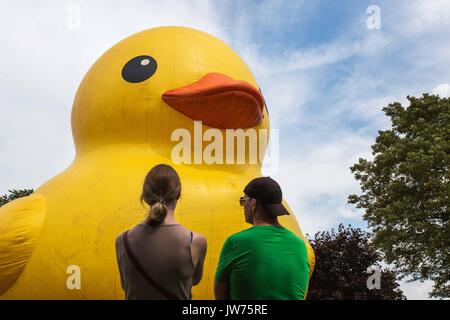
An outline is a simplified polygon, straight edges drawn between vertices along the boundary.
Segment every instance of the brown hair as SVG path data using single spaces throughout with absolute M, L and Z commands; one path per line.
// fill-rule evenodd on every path
M 153 167 L 146 175 L 141 196 L 141 204 L 143 200 L 150 206 L 150 210 L 146 220 L 146 224 L 155 225 L 161 223 L 167 215 L 167 204 L 179 199 L 181 194 L 181 183 L 178 174 L 170 165 L 160 164 Z

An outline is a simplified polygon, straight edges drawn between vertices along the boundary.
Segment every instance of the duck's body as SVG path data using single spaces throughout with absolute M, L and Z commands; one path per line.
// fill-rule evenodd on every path
M 182 196 L 175 213 L 178 221 L 190 229 L 203 234 L 208 239 L 208 255 L 206 259 L 203 280 L 193 291 L 194 299 L 213 299 L 214 274 L 222 244 L 227 237 L 249 226 L 245 222 L 239 199 L 246 184 L 252 179 L 261 175 L 260 163 L 243 165 L 221 164 L 174 164 L 170 151 L 177 142 L 171 141 L 171 133 L 178 128 L 184 128 L 193 133 L 193 122 L 179 106 L 171 108 L 161 98 L 161 94 L 171 89 L 185 86 L 200 79 L 209 72 L 219 72 L 257 86 L 256 82 L 246 66 L 233 51 L 220 41 L 204 33 L 187 28 L 165 27 L 141 32 L 117 44 L 100 58 L 83 80 L 74 103 L 72 126 L 77 152 L 76 158 L 68 168 L 38 188 L 31 196 L 13 201 L 0 209 L 0 299 L 123 299 L 115 253 L 114 243 L 118 234 L 142 221 L 146 211 L 139 201 L 143 180 L 149 169 L 160 162 L 170 164 L 178 171 L 182 182 Z M 156 72 L 147 80 L 131 83 L 126 81 L 127 75 L 120 74 L 129 58 L 145 54 L 151 55 L 157 62 Z M 280 218 L 280 223 L 303 238 L 294 214 Z M 268 130 L 268 114 L 263 109 L 264 117 L 248 127 Z M 75 274 L 71 266 L 79 267 L 80 288 L 71 286 Z M 311 267 L 315 263 L 312 251 L 308 246 Z

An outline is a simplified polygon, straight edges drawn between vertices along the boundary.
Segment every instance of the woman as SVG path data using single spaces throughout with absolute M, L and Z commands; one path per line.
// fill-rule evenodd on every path
M 181 193 L 181 185 L 179 177 L 176 171 L 168 165 L 160 164 L 152 168 L 147 175 L 144 182 L 141 198 L 141 202 L 145 201 L 151 208 L 146 219 L 130 230 L 121 234 L 116 240 L 116 250 L 121 279 L 121 284 L 126 294 L 126 299 L 154 299 L 187 300 L 192 298 L 191 291 L 192 285 L 197 285 L 201 280 L 207 245 L 205 237 L 200 234 L 192 232 L 175 221 L 174 212 Z

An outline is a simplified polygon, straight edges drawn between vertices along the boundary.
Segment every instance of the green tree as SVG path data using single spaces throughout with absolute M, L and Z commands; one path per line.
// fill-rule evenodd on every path
M 307 298 L 311 300 L 400 300 L 406 299 L 396 281 L 397 277 L 394 272 L 380 266 L 380 253 L 370 244 L 370 234 L 358 228 L 349 227 L 345 228 L 343 224 L 340 224 L 336 233 L 333 228 L 330 233 L 327 231 L 316 233 L 314 239 L 309 239 L 316 256 L 316 267 L 311 278 Z M 367 272 L 367 268 L 372 266 L 377 267 L 380 271 L 380 288 L 369 289 L 367 285 L 367 281 L 371 274 Z
M 432 95 L 424 94 L 422 98 L 408 97 L 410 104 L 407 108 L 396 102 L 382 109 L 391 120 L 392 129 L 380 131 L 372 148 L 373 160 L 362 159 L 350 168 L 361 187 L 362 195 L 349 195 L 349 203 L 355 204 L 357 208 L 365 209 L 364 218 L 373 230 L 374 244 L 383 252 L 385 261 L 393 264 L 402 277 L 410 276 L 412 280 L 434 280 L 434 285 L 429 297 L 450 297 L 450 249 L 449 200 L 450 189 L 449 178 L 450 148 L 450 99 Z
M 12 201 L 15 199 L 27 196 L 33 193 L 34 190 L 32 189 L 22 189 L 18 190 L 14 189 L 12 190 L 8 190 L 9 194 L 5 194 L 1 196 L 0 197 L 0 207 L 1 207 L 7 203 Z

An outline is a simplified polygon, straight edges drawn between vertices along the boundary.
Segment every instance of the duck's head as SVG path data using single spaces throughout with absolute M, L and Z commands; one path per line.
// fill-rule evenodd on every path
M 183 128 L 188 130 L 193 134 L 193 120 L 202 120 L 203 130 L 214 128 L 221 130 L 243 128 L 268 129 L 269 124 L 267 111 L 262 94 L 254 77 L 244 61 L 226 44 L 213 36 L 194 29 L 182 27 L 159 27 L 135 34 L 116 44 L 98 59 L 85 76 L 76 95 L 72 112 L 72 128 L 78 156 L 113 145 L 125 145 L 132 146 L 126 150 L 150 149 L 163 156 L 169 156 L 174 144 L 171 140 L 171 135 L 175 129 Z

